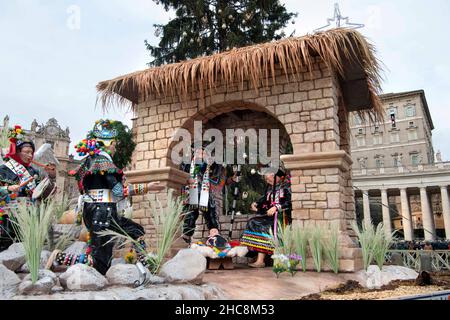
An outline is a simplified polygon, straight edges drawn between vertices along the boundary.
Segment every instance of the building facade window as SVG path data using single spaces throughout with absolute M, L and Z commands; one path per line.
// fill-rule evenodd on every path
M 375 145 L 379 145 L 383 144 L 383 140 L 382 135 L 378 134 L 375 134 L 373 137 L 373 144 Z
M 403 158 L 402 154 L 399 154 L 397 153 L 392 155 L 393 161 L 393 166 L 396 167 L 401 167 L 403 166 L 402 161 L 402 156 Z
M 399 134 L 398 132 L 392 132 L 391 135 L 391 143 L 398 143 L 400 141 Z
M 379 155 L 375 156 L 375 164 L 376 168 L 379 168 L 377 169 L 384 167 L 384 161 L 383 156 Z
M 415 117 L 416 115 L 416 109 L 414 105 L 409 105 L 405 107 L 405 113 L 406 117 Z
M 390 120 L 392 114 L 393 115 L 394 115 L 397 120 L 398 118 L 398 111 L 397 107 L 394 107 L 392 106 L 388 108 L 388 117 Z
M 410 141 L 417 140 L 418 138 L 418 134 L 416 129 L 412 129 L 408 130 L 408 140 Z
M 411 153 L 410 156 L 412 166 L 418 166 L 420 163 L 420 155 L 417 153 Z
M 366 145 L 365 138 L 364 136 L 360 136 L 356 138 L 357 146 L 358 147 L 362 147 Z
M 359 126 L 360 125 L 362 124 L 362 120 L 360 116 L 357 114 L 354 116 L 354 121 L 355 125 Z

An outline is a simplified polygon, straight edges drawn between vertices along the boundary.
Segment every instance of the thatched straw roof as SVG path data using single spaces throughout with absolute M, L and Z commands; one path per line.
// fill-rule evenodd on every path
M 227 83 L 249 81 L 254 88 L 258 88 L 268 83 L 275 74 L 276 65 L 279 64 L 285 74 L 289 68 L 299 73 L 305 67 L 310 70 L 317 55 L 333 70 L 339 74 L 346 106 L 349 111 L 368 111 L 373 114 L 381 114 L 382 109 L 378 95 L 380 91 L 380 66 L 375 54 L 375 49 L 359 32 L 349 29 L 335 29 L 329 31 L 250 46 L 231 50 L 226 52 L 153 68 L 129 74 L 107 81 L 100 82 L 97 86 L 100 101 L 105 108 L 115 104 L 138 103 L 139 98 L 154 94 L 170 95 L 177 94 L 183 97 L 188 96 L 190 90 L 201 89 L 213 89 L 217 81 L 222 80 Z

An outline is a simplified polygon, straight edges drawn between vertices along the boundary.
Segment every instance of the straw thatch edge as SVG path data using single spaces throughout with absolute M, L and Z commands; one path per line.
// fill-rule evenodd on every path
M 111 80 L 101 82 L 97 85 L 98 99 L 101 103 L 103 108 L 109 108 L 115 105 L 121 106 L 138 103 L 139 97 L 145 97 L 153 94 L 167 96 L 177 94 L 184 100 L 193 90 L 214 89 L 217 81 L 222 80 L 227 84 L 234 82 L 242 83 L 248 79 L 254 89 L 269 84 L 269 79 L 275 79 L 275 71 L 277 63 L 286 75 L 289 69 L 299 72 L 305 68 L 310 71 L 317 56 L 321 58 L 328 67 L 337 72 L 343 81 L 347 80 L 347 69 L 349 64 L 359 68 L 367 82 L 368 100 L 370 105 L 364 106 L 359 106 L 363 117 L 368 113 L 372 120 L 383 115 L 380 97 L 381 89 L 381 70 L 380 63 L 375 55 L 375 48 L 358 32 L 354 30 L 341 28 L 299 37 L 292 38 L 235 49 L 226 52 L 153 68 L 128 74 Z

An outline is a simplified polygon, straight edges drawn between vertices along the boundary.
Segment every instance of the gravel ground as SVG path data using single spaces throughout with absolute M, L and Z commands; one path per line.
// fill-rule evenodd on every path
M 371 300 L 386 299 L 407 296 L 430 293 L 438 291 L 443 291 L 444 288 L 437 286 L 416 287 L 410 286 L 401 286 L 393 290 L 378 291 L 368 292 L 358 292 L 350 293 L 342 295 L 329 293 L 325 293 L 320 296 L 321 300 Z
M 428 278 L 430 282 L 426 284 L 423 282 L 423 278 L 419 277 L 415 280 L 405 281 L 394 281 L 378 290 L 377 289 L 371 290 L 363 288 L 358 282 L 351 280 L 332 289 L 326 290 L 318 294 L 314 294 L 303 297 L 299 300 L 367 300 L 390 299 L 394 299 L 400 297 L 431 293 L 439 291 L 450 290 L 450 272 L 446 271 L 447 272 L 438 272 L 429 274 Z

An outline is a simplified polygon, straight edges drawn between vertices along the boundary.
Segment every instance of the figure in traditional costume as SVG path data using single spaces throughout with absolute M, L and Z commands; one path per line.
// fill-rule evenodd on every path
M 182 170 L 190 173 L 185 190 L 186 199 L 184 211 L 185 215 L 183 227 L 183 239 L 189 244 L 196 228 L 196 221 L 201 213 L 205 219 L 209 233 L 209 237 L 213 237 L 219 235 L 220 226 L 216 206 L 215 195 L 219 194 L 223 188 L 225 184 L 230 184 L 235 182 L 235 176 L 227 176 L 226 167 L 209 160 L 210 158 L 203 147 L 194 149 L 194 154 L 190 164 L 182 164 Z
M 268 184 L 264 195 L 257 202 L 252 204 L 252 211 L 257 211 L 257 216 L 248 221 L 246 228 L 241 237 L 241 245 L 246 245 L 250 251 L 254 251 L 258 253 L 257 260 L 248 266 L 259 268 L 265 267 L 265 258 L 267 254 L 272 255 L 274 250 L 270 229 L 275 238 L 280 230 L 278 226 L 282 227 L 291 223 L 291 213 L 292 209 L 290 180 L 284 168 L 280 168 L 277 173 L 268 173 L 264 175 L 265 179 Z
M 55 258 L 57 263 L 64 265 L 72 265 L 78 263 L 90 264 L 102 274 L 106 274 L 112 259 L 114 244 L 110 236 L 99 235 L 98 231 L 111 230 L 121 233 L 125 233 L 145 246 L 143 239 L 145 229 L 140 225 L 125 217 L 121 213 L 128 208 L 127 197 L 138 194 L 143 194 L 149 191 L 158 191 L 164 188 L 157 182 L 146 184 L 125 184 L 122 168 L 126 166 L 131 160 L 131 154 L 135 146 L 132 140 L 129 130 L 120 121 L 101 120 L 96 122 L 93 130 L 89 132 L 88 137 L 76 146 L 79 156 L 87 155 L 77 171 L 71 173 L 77 179 L 80 193 L 77 209 L 90 235 L 89 246 L 85 254 L 77 255 L 71 255 L 60 252 Z
M 23 130 L 19 125 L 9 131 L 8 135 L 10 143 L 9 152 L 4 156 L 6 163 L 0 156 L 0 251 L 7 249 L 14 241 L 15 237 L 15 233 L 10 220 L 11 210 L 16 207 L 19 202 L 23 202 L 30 203 L 47 197 L 51 194 L 55 192 L 56 170 L 57 159 L 53 155 L 54 162 L 44 165 L 36 161 L 35 158 L 39 151 L 35 153 L 35 145 L 25 134 Z M 50 145 L 47 144 L 39 149 L 47 149 Z M 7 128 L 2 129 L 7 131 Z

